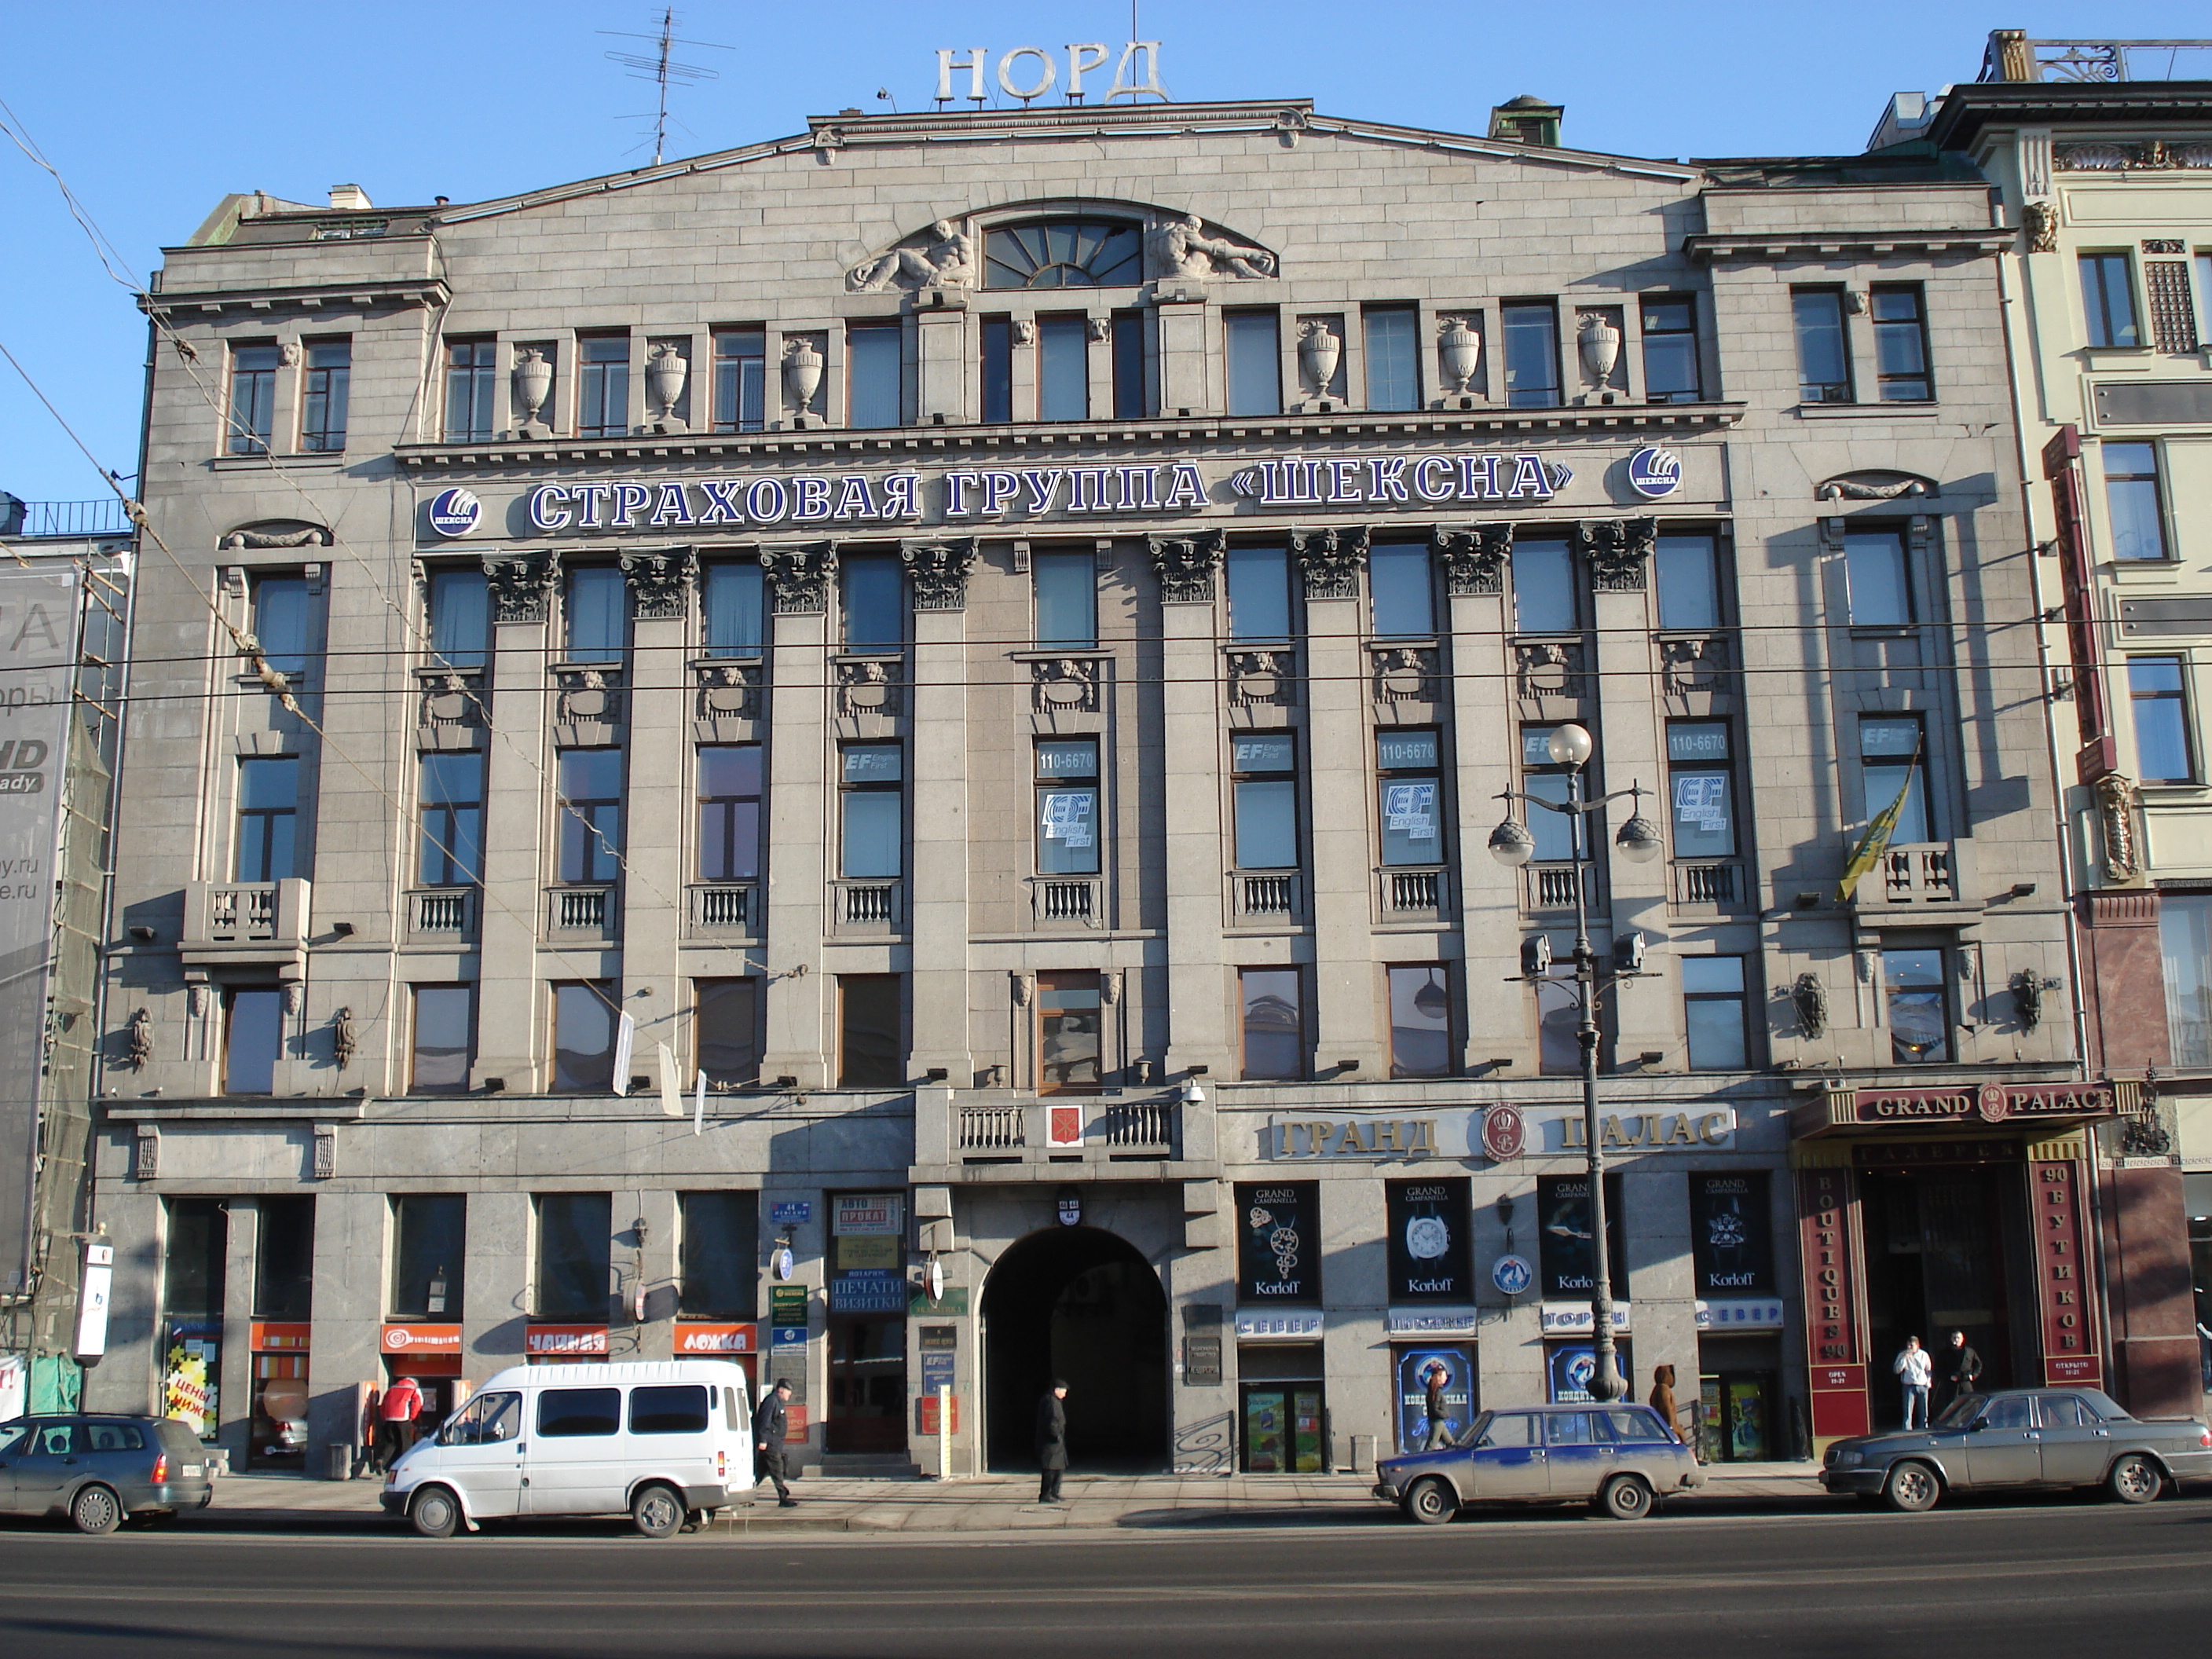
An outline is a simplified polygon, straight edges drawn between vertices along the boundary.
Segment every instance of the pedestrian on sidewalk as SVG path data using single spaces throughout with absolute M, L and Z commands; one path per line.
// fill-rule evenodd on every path
M 1917 1334 L 1909 1334 L 1905 1346 L 1893 1361 L 1893 1370 L 1901 1380 L 1905 1415 L 1904 1430 L 1925 1429 L 1929 1426 L 1928 1406 L 1933 1369 L 1931 1356 L 1922 1347 Z
M 1960 1399 L 1976 1394 L 1984 1364 L 1977 1351 L 1968 1344 L 1962 1330 L 1954 1329 L 1951 1334 L 1946 1363 L 1948 1393 L 1944 1406 L 1946 1409 Z
M 1039 1504 L 1061 1504 L 1061 1482 L 1067 1466 L 1066 1398 L 1069 1389 L 1066 1380 L 1055 1377 L 1048 1391 L 1040 1399 L 1036 1418 L 1036 1448 L 1041 1471 Z
M 1425 1404 L 1427 1427 L 1424 1449 L 1431 1450 L 1448 1448 L 1453 1443 L 1448 1424 L 1448 1404 L 1445 1397 L 1449 1370 L 1441 1359 L 1434 1359 L 1424 1368 Z
M 1675 1367 L 1670 1364 L 1655 1365 L 1653 1373 L 1654 1383 L 1648 1402 L 1657 1413 L 1669 1435 L 1679 1443 L 1684 1441 L 1678 1425 L 1678 1409 L 1674 1393 Z
M 797 1507 L 787 1484 L 785 1446 L 787 1420 L 787 1405 L 793 1389 L 788 1379 L 777 1379 L 760 1402 L 754 1419 L 754 1433 L 758 1465 L 755 1482 L 764 1476 L 773 1483 L 781 1507 Z
M 412 1425 L 422 1407 L 422 1395 L 414 1379 L 402 1376 L 384 1390 L 378 1406 L 379 1442 L 377 1464 L 379 1472 L 387 1472 L 412 1443 Z

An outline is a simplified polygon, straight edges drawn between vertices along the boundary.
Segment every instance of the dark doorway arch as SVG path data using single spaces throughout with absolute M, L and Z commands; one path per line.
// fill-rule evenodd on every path
M 1152 1267 L 1128 1242 L 1100 1228 L 1058 1226 L 1030 1234 L 1011 1247 L 992 1268 L 982 1293 L 989 1467 L 997 1470 L 1034 1468 L 1036 1404 L 1055 1375 L 1068 1379 L 1068 1456 L 1076 1470 L 1150 1471 L 1166 1468 L 1169 1459 L 1168 1310 L 1165 1295 Z

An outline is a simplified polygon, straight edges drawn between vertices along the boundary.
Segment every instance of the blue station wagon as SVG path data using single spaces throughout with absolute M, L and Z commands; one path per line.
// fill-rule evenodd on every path
M 1430 1525 L 1449 1521 L 1462 1506 L 1487 1503 L 1591 1504 L 1614 1519 L 1636 1519 L 1650 1514 L 1662 1495 L 1702 1485 L 1705 1476 L 1689 1449 L 1673 1438 L 1651 1409 L 1623 1402 L 1611 1405 L 1563 1405 L 1502 1408 L 1482 1413 L 1452 1447 L 1397 1456 L 1379 1462 L 1374 1496 L 1401 1506 L 1407 1518 Z

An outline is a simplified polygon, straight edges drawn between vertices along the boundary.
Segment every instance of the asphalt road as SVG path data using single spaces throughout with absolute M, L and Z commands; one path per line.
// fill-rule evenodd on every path
M 10 1659 L 197 1654 L 317 1659 L 641 1655 L 1075 1659 L 1089 1655 L 1291 1659 L 1308 1655 L 1553 1655 L 1576 1640 L 1620 1659 L 1719 1659 L 1729 1654 L 2033 1658 L 2063 1655 L 2205 1657 L 2212 1641 L 2212 1498 L 2185 1498 L 2134 1510 L 2069 1499 L 1967 1506 L 1917 1517 L 1857 1511 L 1605 1522 L 1578 1514 L 1466 1520 L 1421 1529 L 1379 1513 L 1369 1525 L 1179 1528 L 969 1540 L 827 1535 L 739 1540 L 701 1534 L 652 1544 L 599 1526 L 433 1541 L 349 1532 L 288 1536 L 169 1528 L 88 1540 L 20 1522 L 0 1527 L 0 1652 Z

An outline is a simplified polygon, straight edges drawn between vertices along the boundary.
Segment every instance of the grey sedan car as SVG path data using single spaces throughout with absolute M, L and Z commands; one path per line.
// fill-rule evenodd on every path
M 1638 1519 L 1651 1513 L 1662 1495 L 1702 1485 L 1705 1473 L 1649 1408 L 1623 1402 L 1609 1405 L 1553 1405 L 1495 1409 L 1480 1414 L 1453 1447 L 1385 1459 L 1378 1464 L 1375 1496 L 1401 1506 L 1408 1518 L 1430 1525 L 1449 1521 L 1462 1505 L 1495 1502 L 1545 1504 L 1590 1503 L 1615 1519 Z
M 1929 1429 L 1840 1439 L 1827 1448 L 1821 1478 L 1825 1489 L 1910 1512 L 1926 1511 L 1951 1491 L 2104 1486 L 2117 1500 L 2140 1504 L 2154 1499 L 2171 1480 L 2212 1474 L 2212 1431 L 2197 1419 L 2136 1419 L 2106 1394 L 2093 1389 L 2023 1389 L 1966 1396 L 1949 1406 Z
M 67 1516 L 82 1533 L 111 1533 L 126 1516 L 207 1507 L 212 1501 L 215 1482 L 207 1452 L 187 1425 L 176 1419 L 99 1415 L 25 1417 L 0 1425 L 0 1513 Z

